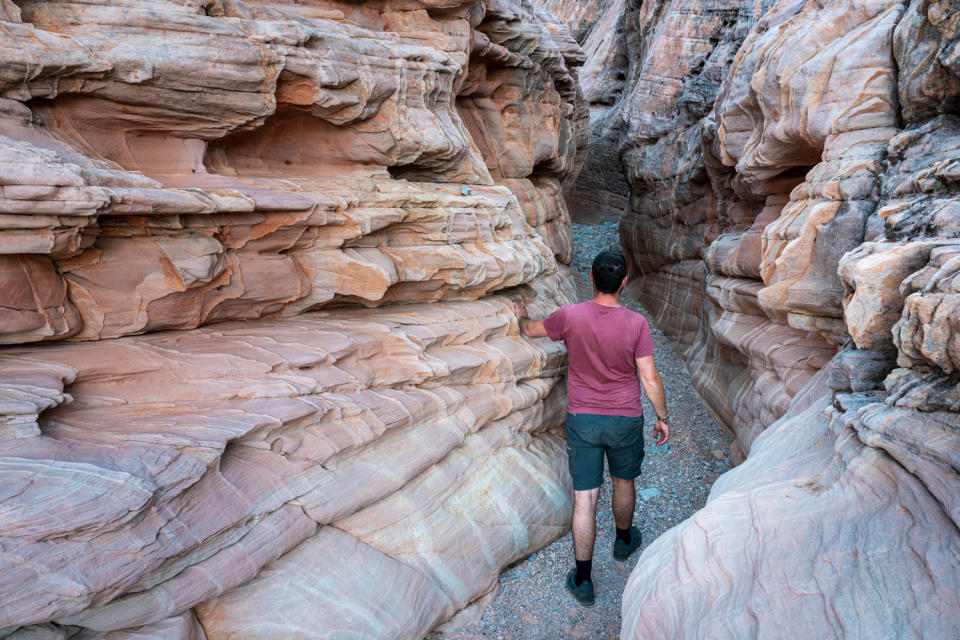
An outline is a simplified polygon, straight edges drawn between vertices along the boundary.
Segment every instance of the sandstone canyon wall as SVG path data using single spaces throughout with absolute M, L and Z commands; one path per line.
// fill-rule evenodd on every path
M 569 183 L 565 195 L 573 220 L 583 223 L 616 222 L 626 210 L 629 200 L 629 187 L 622 172 L 619 151 L 624 122 L 621 111 L 624 102 L 621 98 L 626 86 L 629 69 L 626 30 L 630 27 L 627 23 L 627 0 L 594 0 L 572 3 L 567 0 L 537 0 L 538 4 L 567 25 L 582 45 L 586 61 L 580 73 L 581 86 L 589 111 L 592 144 L 576 180 Z
M 956 339 L 960 314 L 960 4 L 948 1 L 685 0 L 610 2 L 604 8 L 612 12 L 628 62 L 625 84 L 614 105 L 619 152 L 631 196 L 619 230 L 632 267 L 632 288 L 686 359 L 696 386 L 715 417 L 735 435 L 732 456 L 743 463 L 717 481 L 706 508 L 650 545 L 632 575 L 623 598 L 623 638 L 955 638 L 960 636 L 960 348 Z M 588 47 L 583 86 L 597 86 L 596 73 L 624 65 L 600 61 L 605 51 Z M 591 179 L 589 159 L 578 184 Z
M 562 442 L 564 352 L 560 346 L 519 337 L 509 298 L 521 296 L 540 314 L 571 300 L 569 219 L 561 191 L 585 155 L 587 113 L 575 77 L 584 55 L 560 24 L 521 0 L 236 1 L 232 0 L 0 2 L 0 344 L 0 638 L 164 638 L 420 637 L 444 622 L 474 615 L 493 594 L 499 569 L 561 535 L 569 525 L 569 492 Z

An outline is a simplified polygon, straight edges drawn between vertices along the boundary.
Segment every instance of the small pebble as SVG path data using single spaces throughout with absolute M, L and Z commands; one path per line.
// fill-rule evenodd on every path
M 657 497 L 661 494 L 660 490 L 656 488 L 647 488 L 639 491 L 639 497 L 645 502 Z

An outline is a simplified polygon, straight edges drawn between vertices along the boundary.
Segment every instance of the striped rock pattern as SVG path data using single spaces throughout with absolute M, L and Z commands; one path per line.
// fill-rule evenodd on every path
M 623 95 L 614 102 L 623 170 L 630 188 L 629 208 L 621 219 L 621 238 L 633 268 L 632 288 L 687 360 L 693 379 L 710 410 L 734 434 L 732 457 L 742 464 L 718 480 L 704 509 L 651 544 L 638 563 L 624 594 L 622 638 L 796 637 L 801 638 L 956 638 L 960 632 L 960 507 L 960 388 L 958 384 L 960 312 L 960 173 L 960 12 L 955 2 L 929 0 L 889 1 L 672 0 L 660 3 L 630 3 L 621 9 L 622 46 L 630 63 Z M 591 77 L 611 65 L 589 48 Z M 589 162 L 577 185 L 591 180 Z
M 566 191 L 566 198 L 571 216 L 576 222 L 590 224 L 606 221 L 617 221 L 626 208 L 629 200 L 629 189 L 621 169 L 619 151 L 622 121 L 618 114 L 623 103 L 619 99 L 626 87 L 629 68 L 624 34 L 627 27 L 626 0 L 614 0 L 607 2 L 570 2 L 566 0 L 538 0 L 535 4 L 554 14 L 566 24 L 582 46 L 586 60 L 579 72 L 580 83 L 585 99 L 588 103 L 592 144 L 576 180 L 571 182 Z
M 471 619 L 494 595 L 499 569 L 559 537 L 569 526 L 570 494 L 562 442 L 564 351 L 554 343 L 521 339 L 510 302 L 520 296 L 540 315 L 572 300 L 570 222 L 562 192 L 586 154 L 586 110 L 575 77 L 584 55 L 560 23 L 519 0 L 298 3 L 225 0 L 0 2 L 0 345 L 0 638 L 201 638 L 422 637 L 437 626 Z

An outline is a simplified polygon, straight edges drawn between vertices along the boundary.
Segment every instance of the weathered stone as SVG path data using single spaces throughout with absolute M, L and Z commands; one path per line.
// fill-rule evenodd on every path
M 851 349 L 842 351 L 832 360 L 830 367 L 830 377 L 828 383 L 831 389 L 843 392 L 862 392 L 882 388 L 884 380 L 894 367 L 895 363 L 895 355 L 888 351 L 876 350 L 875 351 Z
M 472 525 L 495 517 L 467 510 L 476 483 L 488 477 L 516 515 L 530 489 L 547 493 L 529 503 L 556 515 L 550 527 L 544 514 L 510 520 L 528 542 L 501 555 L 477 577 L 459 571 L 460 582 L 444 586 L 449 571 L 437 567 L 436 589 L 449 592 L 449 606 L 438 610 L 423 601 L 418 616 L 434 625 L 492 587 L 498 568 L 564 531 L 569 497 L 555 432 L 562 419 L 563 394 L 551 393 L 554 378 L 562 372 L 562 350 L 544 343 L 545 352 L 520 340 L 506 298 L 481 302 L 449 303 L 431 310 L 405 306 L 390 309 L 306 315 L 293 319 L 217 325 L 187 333 L 159 333 L 102 344 L 82 344 L 50 350 L 8 349 L 4 361 L 31 371 L 51 370 L 72 383 L 63 396 L 63 382 L 38 398 L 74 398 L 39 418 L 39 432 L 8 442 L 4 471 L 13 494 L 5 502 L 4 626 L 48 620 L 104 631 L 155 623 L 252 579 L 260 568 L 328 525 L 350 532 L 351 515 L 366 507 L 370 524 L 396 522 L 411 508 L 418 523 L 435 509 L 454 509 L 474 533 L 459 544 L 500 546 Z M 538 462 L 537 480 L 504 481 L 503 464 L 520 472 L 535 460 L 519 461 L 528 449 Z M 567 301 L 558 289 L 541 289 L 533 307 Z M 388 538 L 402 547 L 419 538 L 420 523 L 404 533 L 393 531 Z M 426 485 L 447 496 L 416 508 L 407 501 L 424 497 Z M 39 597 L 66 582 L 74 584 L 70 596 L 52 600 Z M 102 542 L 95 565 L 85 562 L 93 536 Z M 370 543 L 375 530 L 352 535 Z M 449 546 L 450 559 L 465 555 Z M 20 393 L 37 393 L 33 384 Z
M 957 516 L 958 468 L 956 433 L 960 430 L 958 248 L 960 204 L 958 97 L 960 93 L 960 15 L 954 2 L 927 1 L 809 2 L 671 0 L 659 3 L 626 3 L 618 45 L 589 49 L 583 77 L 598 78 L 626 66 L 626 87 L 610 104 L 604 131 L 620 131 L 617 143 L 631 195 L 619 229 L 631 266 L 631 287 L 682 355 L 710 412 L 735 435 L 730 458 L 742 464 L 719 479 L 704 510 L 655 541 L 640 558 L 623 597 L 623 638 L 740 637 L 956 637 L 960 628 Z M 603 169 L 588 162 L 577 184 L 603 182 Z M 624 49 L 626 64 L 602 52 Z
M 420 637 L 452 618 L 475 614 L 489 601 L 501 568 L 557 538 L 569 527 L 570 491 L 562 442 L 564 351 L 558 344 L 521 338 L 510 301 L 519 296 L 539 315 L 570 301 L 575 289 L 564 265 L 572 256 L 570 221 L 562 193 L 586 154 L 586 109 L 574 74 L 584 55 L 559 22 L 518 0 L 411 2 L 58 2 L 0 2 L 0 341 L 0 549 L 0 636 L 15 638 L 152 638 L 168 640 L 336 635 L 339 629 L 381 637 Z
M 536 5 L 557 18 L 566 26 L 573 37 L 582 43 L 596 22 L 597 16 L 609 3 L 599 0 L 537 0 Z
M 951 637 L 958 626 L 954 613 L 959 604 L 957 564 L 950 559 L 960 548 L 957 536 L 948 534 L 956 525 L 932 490 L 937 485 L 905 470 L 898 460 L 870 443 L 864 427 L 889 410 L 867 398 L 863 408 L 842 413 L 832 407 L 824 376 L 817 376 L 789 413 L 758 437 L 747 461 L 718 480 L 704 509 L 651 544 L 632 573 L 624 595 L 623 638 L 673 638 L 691 635 L 698 628 L 706 638 L 735 635 L 780 636 L 785 628 L 800 637 Z M 956 471 L 945 470 L 939 476 L 956 483 Z M 917 462 L 917 455 L 903 455 Z
M 590 107 L 590 119 L 593 141 L 583 167 L 567 193 L 567 198 L 573 218 L 582 223 L 593 223 L 618 220 L 628 204 L 629 189 L 624 178 L 619 159 L 621 121 L 618 115 L 617 100 L 626 88 L 628 67 L 624 33 L 626 26 L 626 0 L 614 0 L 603 4 L 593 16 L 594 22 L 582 40 L 587 59 L 579 74 L 584 96 Z M 539 3 L 553 11 L 558 3 L 547 0 Z M 587 8 L 591 3 L 577 3 L 578 10 Z

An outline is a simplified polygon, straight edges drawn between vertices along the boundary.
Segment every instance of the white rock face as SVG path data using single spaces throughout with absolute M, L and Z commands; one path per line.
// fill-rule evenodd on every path
M 420 637 L 452 617 L 476 615 L 493 594 L 499 569 L 557 538 L 569 528 L 570 493 L 560 432 L 565 408 L 563 347 L 520 337 L 510 301 L 521 296 L 540 315 L 572 300 L 570 221 L 562 193 L 585 153 L 586 110 L 575 77 L 584 55 L 560 24 L 522 2 L 130 2 L 0 2 L 0 345 L 0 617 L 0 638 L 201 638 Z

